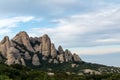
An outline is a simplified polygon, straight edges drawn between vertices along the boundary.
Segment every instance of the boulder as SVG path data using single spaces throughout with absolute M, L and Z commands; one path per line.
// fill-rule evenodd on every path
M 39 58 L 38 58 L 37 54 L 34 54 L 33 58 L 32 59 L 32 64 L 35 66 L 39 66 L 40 64 Z
M 58 64 L 59 63 L 55 58 L 53 61 L 54 64 Z
M 18 59 L 16 59 L 15 62 L 15 64 L 21 64 L 20 60 Z
M 44 56 L 43 55 L 42 60 L 46 61 L 44 60 L 47 60 L 47 58 L 48 57 Z
M 19 60 L 21 61 L 21 65 L 26 66 L 25 60 L 22 58 Z
M 64 55 L 63 54 L 59 54 L 61 55 L 57 55 L 59 56 L 57 57 L 60 62 L 61 63 L 62 63 L 66 60 L 64 60 Z
M 72 54 L 67 48 L 65 51 L 65 61 L 67 62 L 72 61 Z
M 51 63 L 53 60 L 54 59 L 49 59 L 48 63 Z
M 28 52 L 24 52 L 26 53 L 24 54 L 25 56 L 26 61 L 27 60 L 31 60 L 31 57 L 29 53 Z
M 74 53 L 73 56 L 73 60 L 76 62 L 81 62 L 82 61 L 78 55 Z

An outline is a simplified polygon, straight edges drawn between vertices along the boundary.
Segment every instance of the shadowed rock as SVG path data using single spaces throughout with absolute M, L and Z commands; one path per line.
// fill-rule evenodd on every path
M 51 47 L 51 54 L 52 58 L 55 58 L 57 55 L 57 50 L 55 48 L 54 44 L 52 42 Z
M 39 59 L 37 55 L 38 54 L 34 54 L 33 58 L 32 59 L 32 64 L 35 66 L 39 66 L 40 64 Z
M 58 49 L 59 54 L 63 54 L 64 52 L 62 46 L 59 46 Z

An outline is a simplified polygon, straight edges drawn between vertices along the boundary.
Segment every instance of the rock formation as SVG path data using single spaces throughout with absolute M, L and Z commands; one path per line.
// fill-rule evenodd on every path
M 73 60 L 76 62 L 80 62 L 81 61 L 80 57 L 76 54 L 74 52 L 73 56 Z
M 40 64 L 39 58 L 38 58 L 37 54 L 34 54 L 33 58 L 32 59 L 32 64 L 35 66 L 39 66 Z
M 55 64 L 69 62 L 78 62 L 82 61 L 78 55 L 77 54 L 73 54 L 67 49 L 64 51 L 61 45 L 60 47 L 59 45 L 58 50 L 56 49 L 54 44 L 52 43 L 51 42 L 51 41 L 48 35 L 46 34 L 41 37 L 29 37 L 27 33 L 23 31 L 19 33 L 14 37 L 14 38 L 10 40 L 8 36 L 5 36 L 3 40 L 0 43 L 0 50 L 1 54 L 5 59 L 6 57 L 6 59 L 5 63 L 9 65 L 14 64 L 20 64 L 26 66 L 27 66 L 27 61 L 32 61 L 28 63 L 35 66 L 39 66 L 42 65 L 41 61 L 48 61 L 48 63 L 53 63 Z
M 47 58 L 50 54 L 51 52 L 51 41 L 47 34 L 46 34 L 42 36 L 42 45 L 41 43 L 42 51 L 42 55 L 46 56 Z
M 25 52 L 25 59 L 27 60 L 31 60 L 31 57 L 29 53 L 27 52 Z
M 55 48 L 54 44 L 52 42 L 51 47 L 51 54 L 52 58 L 55 58 L 57 55 L 57 50 Z
M 63 54 L 64 52 L 62 47 L 60 46 L 59 45 L 58 50 L 59 54 Z
M 22 31 L 23 32 L 18 33 L 12 40 L 19 45 L 21 45 L 25 46 L 25 48 L 33 52 L 34 52 L 34 51 L 30 43 L 30 41 L 29 37 L 26 32 Z

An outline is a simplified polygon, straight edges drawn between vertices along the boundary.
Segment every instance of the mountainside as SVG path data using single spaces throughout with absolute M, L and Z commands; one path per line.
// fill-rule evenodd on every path
M 3 40 L 0 43 L 0 50 L 2 54 L 3 57 L 7 59 L 6 60 L 5 63 L 9 65 L 14 64 L 20 64 L 25 66 L 29 63 L 27 63 L 28 61 L 31 65 L 35 66 L 39 66 L 43 64 L 40 63 L 43 61 L 48 61 L 48 63 L 53 63 L 55 64 L 67 62 L 79 62 L 81 61 L 80 57 L 76 54 L 73 54 L 68 50 L 66 48 L 65 52 L 60 45 L 58 48 L 58 51 L 55 47 L 53 43 L 52 44 L 50 38 L 46 34 L 41 37 L 37 37 L 33 38 L 34 37 L 29 37 L 27 33 L 23 31 L 23 32 L 18 33 L 13 39 L 9 40 L 9 37 L 5 36 Z
M 103 65 L 89 63 L 82 61 L 80 57 L 76 54 L 72 54 L 70 50 L 66 49 L 65 52 L 62 48 L 62 46 L 59 46 L 58 49 L 56 49 L 54 44 L 51 41 L 47 34 L 46 34 L 41 37 L 29 37 L 29 36 L 26 32 L 22 31 L 23 32 L 18 33 L 14 38 L 10 40 L 8 36 L 5 36 L 3 40 L 0 43 L 0 59 L 1 63 L 7 64 L 8 65 L 12 65 L 17 64 L 30 67 L 33 69 L 35 69 L 45 71 L 51 71 L 67 72 L 71 73 L 74 72 L 80 74 L 92 74 L 111 73 L 120 73 L 120 68 L 112 67 L 110 67 Z

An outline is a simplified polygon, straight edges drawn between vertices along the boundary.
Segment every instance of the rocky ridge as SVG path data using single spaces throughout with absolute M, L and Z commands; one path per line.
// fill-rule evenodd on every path
M 39 66 L 43 64 L 40 63 L 43 61 L 48 61 L 48 63 L 53 63 L 55 64 L 69 62 L 80 62 L 82 61 L 78 55 L 74 53 L 73 55 L 67 48 L 65 51 L 64 51 L 61 45 L 60 47 L 59 45 L 58 50 L 56 49 L 54 44 L 52 43 L 51 42 L 51 41 L 48 35 L 46 34 L 41 37 L 29 37 L 29 36 L 26 32 L 22 31 L 23 32 L 18 33 L 14 38 L 10 40 L 8 36 L 5 36 L 3 40 L 0 43 L 0 51 L 2 56 L 6 59 L 5 63 L 9 65 L 14 64 L 20 64 L 25 66 L 29 63 L 27 63 L 28 61 L 31 65 L 35 66 Z

